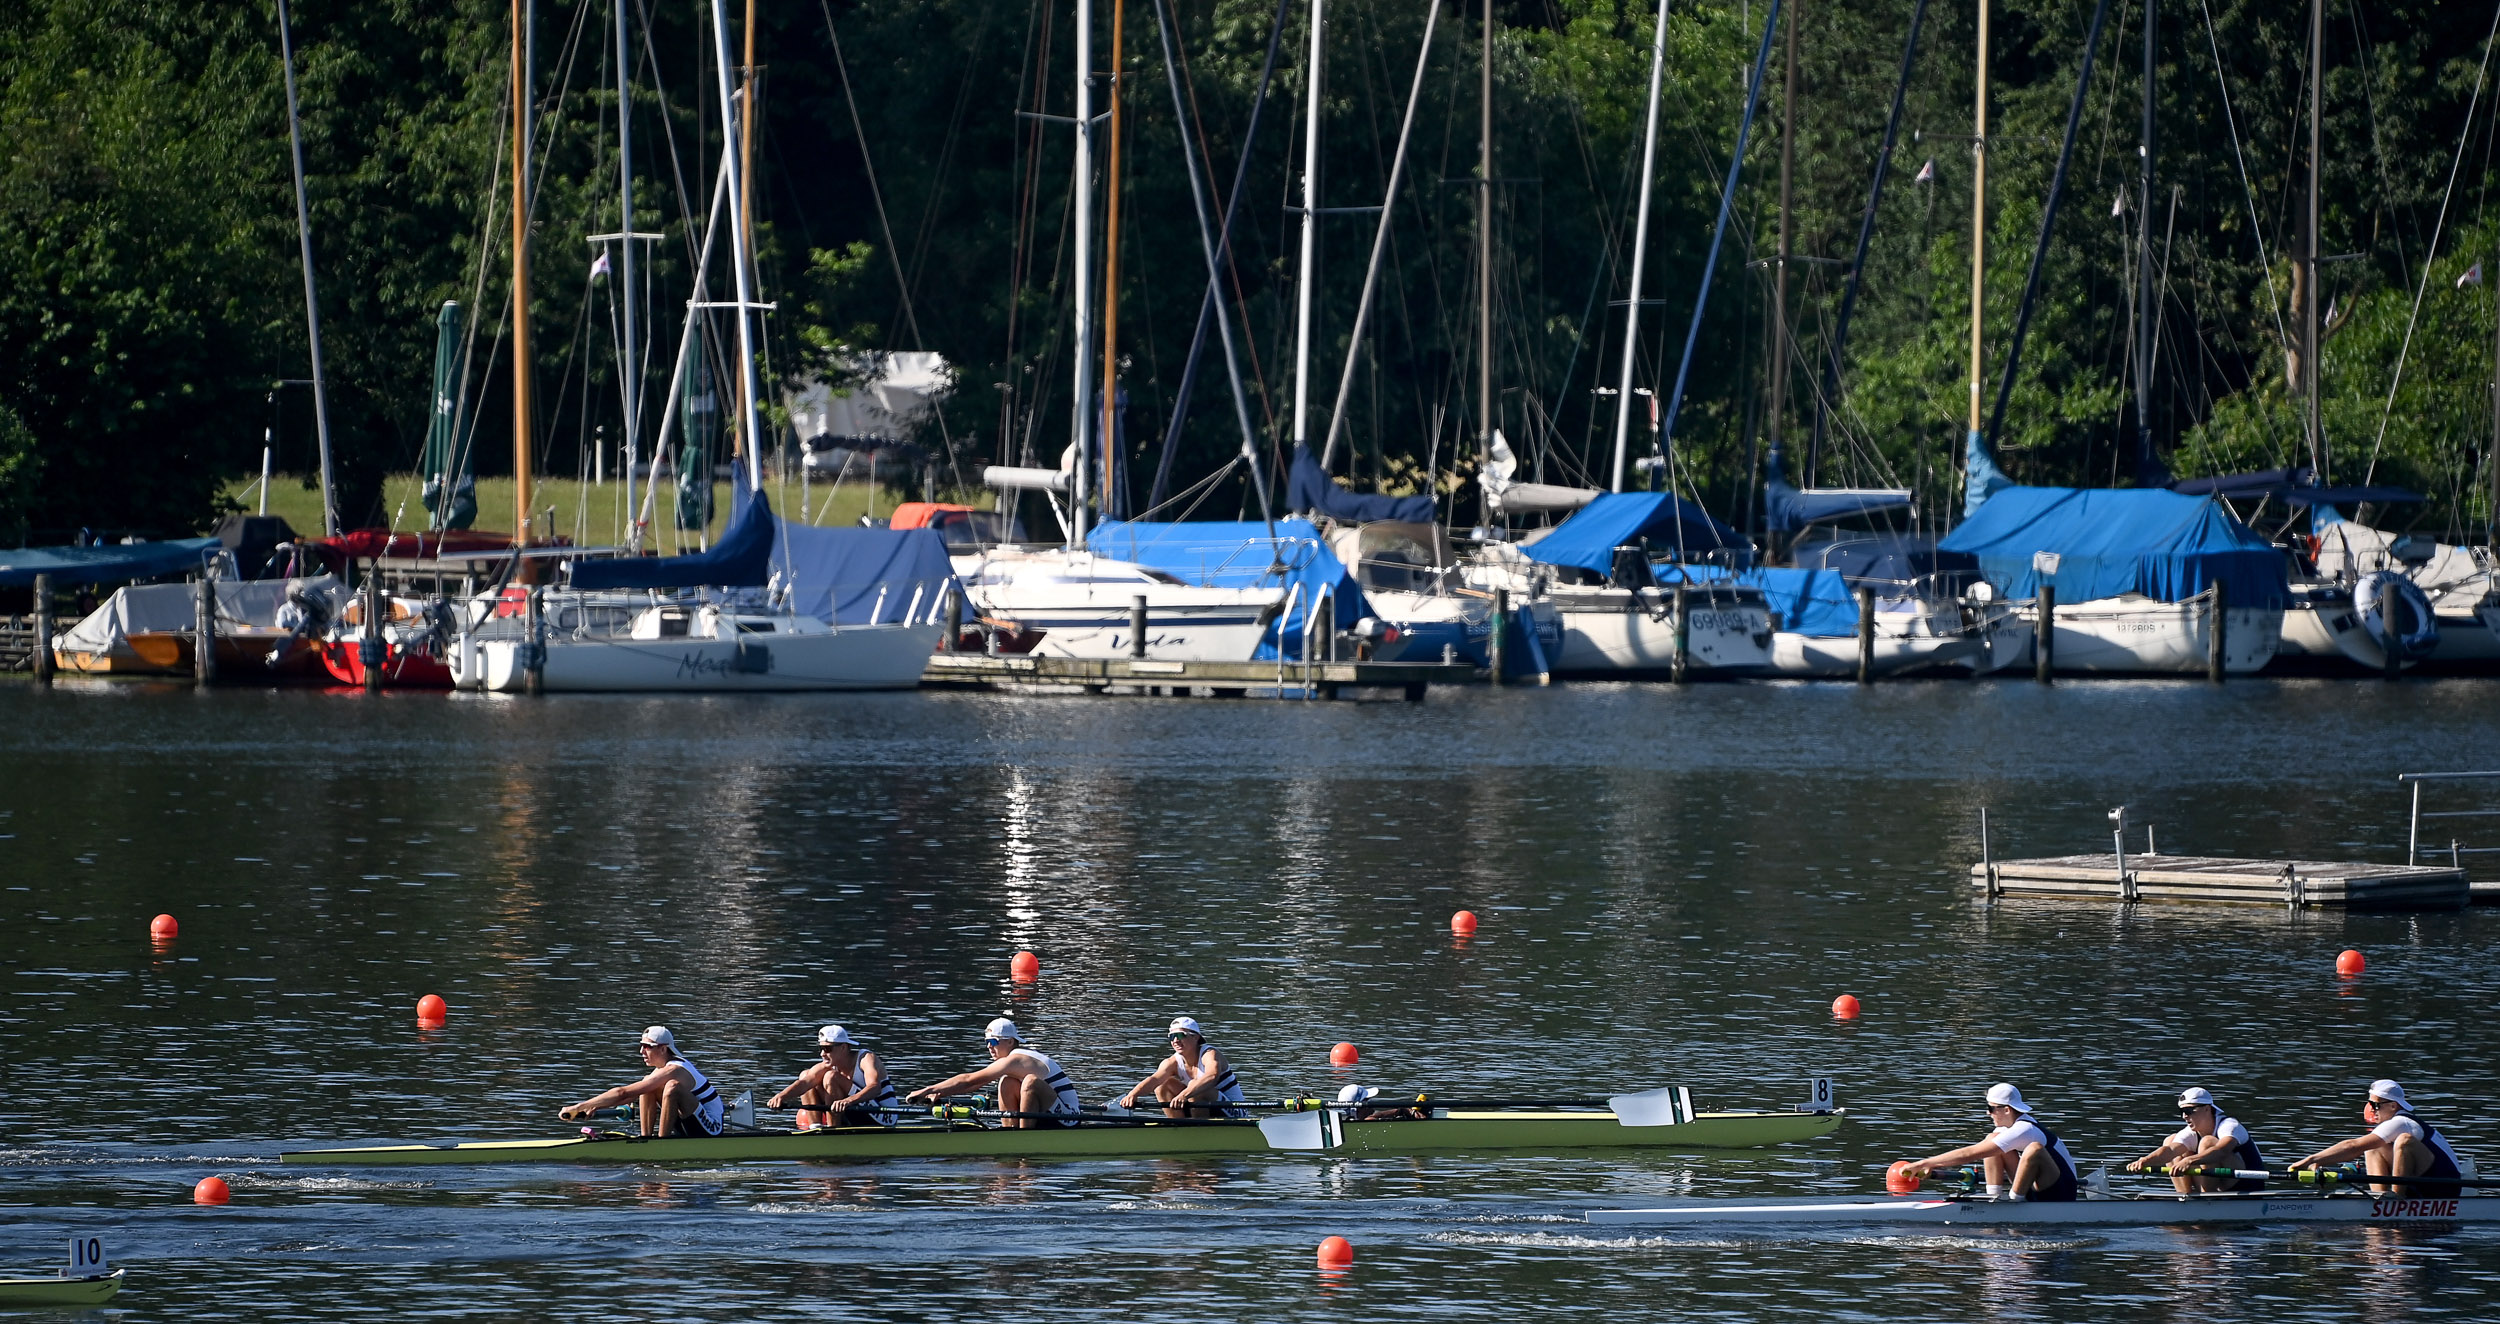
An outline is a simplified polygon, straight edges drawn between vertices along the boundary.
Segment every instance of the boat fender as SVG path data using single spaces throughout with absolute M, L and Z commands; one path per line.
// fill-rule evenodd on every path
M 2437 620 L 2426 594 L 2409 578 L 2393 571 L 2379 570 L 2364 576 L 2354 588 L 2354 604 L 2364 632 L 2376 645 L 2402 659 L 2417 659 L 2427 656 L 2438 644 L 2440 637 Z

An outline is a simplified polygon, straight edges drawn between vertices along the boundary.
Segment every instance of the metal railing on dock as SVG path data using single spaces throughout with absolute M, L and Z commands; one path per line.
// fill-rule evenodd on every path
M 2410 786 L 2411 811 L 2408 832 L 2408 863 L 2419 864 L 2426 850 L 2436 859 L 2443 850 L 2435 841 L 2426 848 L 2421 840 L 2424 820 L 2500 819 L 2500 803 L 2483 803 L 2468 808 L 2424 809 L 2425 786 L 2434 783 L 2500 782 L 2500 771 L 2401 773 L 2397 782 Z M 2450 836 L 2444 851 L 2451 867 L 2463 870 L 2462 856 L 2468 854 L 2500 854 L 2500 845 L 2467 845 L 2461 837 Z M 2500 883 L 2474 884 L 2474 899 L 2479 902 L 2500 901 Z

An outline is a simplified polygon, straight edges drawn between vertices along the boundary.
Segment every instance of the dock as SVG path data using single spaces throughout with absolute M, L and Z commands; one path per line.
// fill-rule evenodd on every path
M 2500 901 L 2470 884 L 2464 869 L 2452 866 L 2135 854 L 2103 853 L 1981 862 L 1971 868 L 1972 883 L 1988 895 L 2106 900 L 2128 903 L 2187 903 L 2360 910 L 2455 910 L 2474 902 Z
M 1470 663 L 1190 661 L 1145 658 L 1097 659 L 970 653 L 933 654 L 922 679 L 922 687 L 1225 698 L 1269 697 L 1335 699 L 1346 691 L 1396 691 L 1407 702 L 1421 702 L 1429 686 L 1481 683 L 1485 673 Z

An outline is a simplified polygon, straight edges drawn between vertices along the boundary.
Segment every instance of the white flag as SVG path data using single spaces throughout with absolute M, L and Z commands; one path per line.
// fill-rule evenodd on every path
M 1933 160 L 1929 159 L 1922 166 L 1914 179 L 1914 183 L 1929 183 L 1933 181 L 1935 176 L 1935 165 Z
M 2468 285 L 2480 285 L 2482 281 L 2482 264 L 2478 261 L 2456 280 L 2456 287 L 2461 289 Z
M 597 256 L 590 269 L 588 279 L 595 281 L 609 274 L 610 270 L 609 254 L 603 249 Z

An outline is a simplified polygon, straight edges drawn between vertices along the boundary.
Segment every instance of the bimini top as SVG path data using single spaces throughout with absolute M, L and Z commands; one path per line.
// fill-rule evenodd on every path
M 2182 601 L 2222 583 L 2232 607 L 2279 608 L 2289 599 L 2285 556 L 2230 515 L 2217 499 L 2154 489 L 2118 490 L 2015 486 L 2002 490 L 1936 545 L 1939 551 L 1972 553 L 1987 580 L 2013 599 L 2033 598 L 2043 583 L 2054 585 L 2060 599 L 2077 603 L 2136 592 L 2161 601 Z M 2044 572 L 2045 553 L 2055 557 L 2054 569 Z
M 771 577 L 777 522 L 762 492 L 746 493 L 741 482 L 732 482 L 735 511 L 722 537 L 704 552 L 674 557 L 623 557 L 580 560 L 572 563 L 570 581 L 573 588 L 586 590 L 715 587 L 762 587 Z
M 1606 575 L 1614 570 L 1614 549 L 1646 538 L 1651 554 L 1680 554 L 1684 559 L 1711 550 L 1748 547 L 1742 535 L 1681 498 L 1665 493 L 1608 493 L 1600 496 L 1568 517 L 1543 538 L 1520 549 L 1529 559 L 1549 564 L 1571 566 Z
M 0 549 L 0 586 L 31 586 L 38 574 L 49 575 L 55 587 L 155 578 L 163 575 L 200 573 L 208 557 L 219 549 L 219 540 L 212 537 L 152 542 Z

